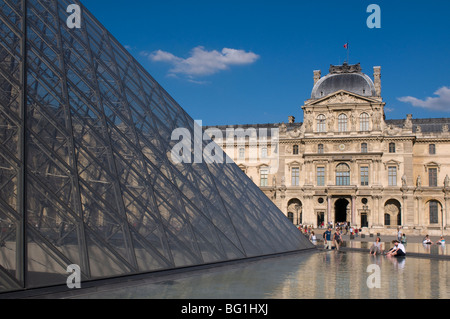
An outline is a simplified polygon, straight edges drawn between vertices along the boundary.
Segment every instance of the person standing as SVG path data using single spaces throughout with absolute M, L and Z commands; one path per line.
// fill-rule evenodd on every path
M 339 229 L 338 227 L 334 234 L 334 243 L 337 251 L 339 251 L 340 245 L 342 242 L 342 237 L 340 233 Z
M 324 249 L 328 249 L 330 250 L 332 249 L 331 234 L 331 228 L 327 228 L 327 231 L 325 231 L 323 236 L 324 238 Z
M 315 245 L 317 244 L 317 239 L 314 231 L 311 231 L 311 233 L 309 237 L 310 241 Z

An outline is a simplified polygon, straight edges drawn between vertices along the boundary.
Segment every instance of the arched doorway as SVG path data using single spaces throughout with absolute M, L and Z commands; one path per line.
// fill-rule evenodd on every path
M 344 198 L 340 198 L 342 199 L 338 199 L 335 203 L 335 217 L 334 221 L 335 223 L 344 222 L 348 221 L 347 216 L 348 208 L 349 204 L 350 204 L 348 200 Z
M 300 200 L 296 198 L 292 199 L 288 202 L 287 213 L 288 211 L 288 216 L 292 216 L 292 222 L 297 225 L 298 225 L 302 224 L 303 220 L 302 215 L 302 204 Z
M 386 202 L 384 207 L 385 213 L 385 225 L 388 226 L 401 226 L 401 205 L 399 201 L 395 199 L 391 199 Z

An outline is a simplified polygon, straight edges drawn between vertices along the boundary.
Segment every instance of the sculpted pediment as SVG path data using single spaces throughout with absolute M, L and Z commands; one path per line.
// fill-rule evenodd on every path
M 379 101 L 353 93 L 344 90 L 340 90 L 332 94 L 320 99 L 307 102 L 306 105 L 319 105 L 340 104 L 360 104 L 375 103 L 379 103 Z

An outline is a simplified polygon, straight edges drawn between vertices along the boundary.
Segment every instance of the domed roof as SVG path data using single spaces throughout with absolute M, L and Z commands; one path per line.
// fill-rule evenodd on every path
M 374 84 L 370 77 L 361 72 L 361 68 L 359 64 L 351 65 L 345 63 L 341 66 L 331 66 L 329 74 L 319 80 L 315 85 L 313 89 L 311 99 L 318 99 L 329 95 L 340 90 L 345 90 L 362 96 L 373 97 L 377 96 Z

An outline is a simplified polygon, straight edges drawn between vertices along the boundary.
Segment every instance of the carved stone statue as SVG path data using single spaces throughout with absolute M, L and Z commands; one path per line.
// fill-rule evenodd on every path
M 444 126 L 443 124 L 442 132 L 444 133 L 448 133 L 449 131 L 449 127 L 446 123 Z
M 329 73 L 332 74 L 352 73 L 357 73 L 362 71 L 360 64 L 360 63 L 354 65 L 350 65 L 346 62 L 344 62 L 343 65 L 337 65 L 339 66 L 331 65 L 330 66 Z
M 412 120 L 412 114 L 408 114 L 403 127 L 406 129 L 412 129 L 413 125 Z
M 444 186 L 445 188 L 449 188 L 450 186 L 450 178 L 447 174 L 444 181 Z
M 351 115 L 350 119 L 351 121 L 352 126 L 352 130 L 356 130 L 357 118 L 355 114 L 355 113 L 352 112 Z
M 334 130 L 335 117 L 334 116 L 332 112 L 329 112 L 328 121 L 328 131 L 331 132 Z
M 420 188 L 421 186 L 421 176 L 419 175 L 417 179 L 417 185 L 416 186 Z
M 380 111 L 375 111 L 374 113 L 373 120 L 373 124 L 376 130 L 380 130 L 381 119 L 381 115 Z
M 405 187 L 407 186 L 407 178 L 406 174 L 404 174 L 401 179 L 402 181 L 402 186 Z
M 286 133 L 287 129 L 287 127 L 285 123 L 283 122 L 279 127 L 280 133 Z

